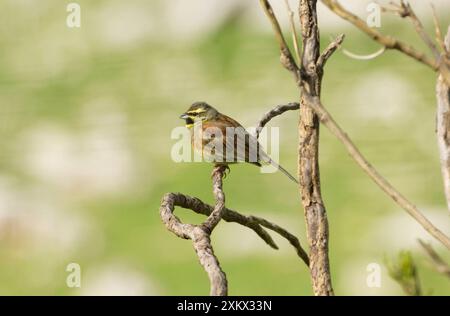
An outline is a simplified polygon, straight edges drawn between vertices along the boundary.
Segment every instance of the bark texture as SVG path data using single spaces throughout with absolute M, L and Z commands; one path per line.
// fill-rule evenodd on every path
M 316 66 L 320 55 L 320 45 L 316 6 L 317 0 L 301 0 L 299 10 L 302 32 L 303 50 L 302 50 L 300 70 L 302 77 L 300 108 L 300 115 L 298 129 L 299 138 L 298 159 L 298 171 L 300 186 L 300 191 L 307 227 L 307 236 L 310 248 L 310 269 L 314 295 L 324 296 L 333 295 L 328 254 L 328 242 L 329 236 L 327 214 L 321 194 L 319 164 L 319 133 L 320 121 L 309 103 L 310 97 L 320 97 L 322 69 Z
M 444 185 L 444 190 L 446 198 L 448 210 L 450 211 L 450 87 L 448 86 L 441 73 L 438 79 L 436 88 L 437 104 L 437 138 L 439 149 L 441 169 Z M 450 51 L 450 26 L 445 40 L 445 44 L 447 51 Z M 443 67 L 448 67 L 444 63 Z M 445 56 L 441 57 L 445 60 Z
M 226 276 L 221 268 L 218 260 L 214 253 L 211 243 L 210 236 L 215 227 L 221 219 L 225 210 L 225 196 L 222 189 L 222 182 L 225 172 L 225 168 L 217 167 L 213 173 L 213 192 L 217 203 L 210 213 L 205 222 L 199 225 L 184 224 L 173 214 L 174 206 L 185 204 L 186 200 L 184 196 L 175 194 L 169 194 L 165 195 L 161 203 L 160 210 L 160 215 L 167 229 L 171 231 L 178 236 L 185 239 L 191 239 L 196 253 L 202 266 L 208 275 L 210 282 L 210 296 L 226 296 L 228 293 L 228 284 Z

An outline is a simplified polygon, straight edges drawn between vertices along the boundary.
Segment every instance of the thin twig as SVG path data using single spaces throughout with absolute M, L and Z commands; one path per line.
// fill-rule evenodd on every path
M 268 112 L 264 114 L 262 118 L 259 121 L 256 128 L 256 138 L 260 138 L 259 137 L 261 131 L 267 123 L 275 117 L 280 115 L 287 111 L 293 110 L 297 110 L 300 108 L 300 104 L 296 102 L 292 102 L 284 105 L 278 105 L 274 108 Z
M 418 239 L 419 244 L 421 245 L 424 250 L 431 260 L 433 265 L 433 268 L 438 272 L 444 275 L 449 278 L 450 278 L 450 267 L 438 254 L 433 248 L 430 243 L 425 242 L 420 239 Z
M 435 6 L 431 3 L 430 3 L 432 11 L 433 20 L 435 28 L 435 34 L 436 40 L 439 45 L 439 46 L 444 53 L 447 52 L 444 41 L 438 17 Z
M 290 22 L 291 30 L 293 41 L 295 51 L 297 59 L 298 64 L 299 63 L 301 59 L 300 51 L 300 47 L 298 42 L 298 38 L 297 31 L 295 25 L 294 13 L 291 8 L 289 2 L 289 0 L 285 0 L 286 7 L 288 12 Z
M 439 75 L 437 87 L 438 103 L 438 126 L 437 130 L 439 146 L 441 158 L 441 167 L 444 180 L 447 204 L 450 211 L 450 135 L 450 121 L 446 113 L 449 113 L 448 106 L 449 99 L 448 94 L 450 83 L 450 68 L 448 63 L 449 57 L 447 53 L 450 49 L 445 49 L 443 53 L 434 60 L 427 57 L 410 46 L 392 37 L 384 35 L 370 27 L 362 20 L 358 17 L 342 7 L 337 0 L 321 0 L 327 7 L 342 18 L 347 20 L 361 30 L 378 42 L 388 48 L 396 49 L 424 64 L 430 66 L 433 70 L 438 71 Z M 421 218 L 422 224 L 434 232 L 433 236 L 437 238 L 449 248 L 448 237 L 433 227 L 426 219 L 419 216 L 420 212 L 415 217 Z M 405 5 L 400 8 L 400 13 L 406 16 L 412 16 L 416 21 L 416 27 L 420 33 L 423 27 L 415 15 L 410 6 Z M 418 213 L 414 205 L 408 202 L 404 208 L 411 214 Z M 421 37 L 427 37 L 423 32 Z M 425 41 L 432 41 L 428 37 Z
M 297 82 L 300 82 L 301 78 L 300 77 L 299 69 L 295 61 L 284 37 L 280 26 L 277 19 L 271 6 L 267 0 L 259 0 L 265 12 L 271 23 L 275 33 L 276 38 L 279 44 L 280 50 L 280 61 L 283 66 L 288 70 L 293 73 L 295 77 Z
M 375 41 L 382 45 L 387 49 L 393 49 L 399 51 L 423 64 L 428 66 L 441 74 L 447 85 L 450 85 L 450 71 L 448 66 L 443 67 L 444 63 L 441 60 L 440 56 L 435 54 L 435 58 L 431 58 L 410 45 L 391 36 L 385 35 L 375 29 L 370 27 L 366 22 L 354 14 L 345 9 L 337 0 L 321 0 L 323 4 L 340 17 L 348 21 L 370 37 Z M 416 28 L 421 36 L 434 52 L 435 50 L 435 46 L 429 38 L 427 34 L 420 30 L 424 28 L 416 16 Z
M 439 71 L 439 63 L 434 59 L 430 58 L 410 45 L 390 36 L 384 35 L 375 29 L 370 27 L 365 21 L 347 10 L 336 0 L 322 0 L 322 3 L 328 7 L 329 9 L 342 18 L 348 21 L 379 43 L 389 49 L 393 49 L 398 50 L 424 64 L 430 67 L 435 71 Z
M 344 146 L 347 150 L 349 154 L 355 161 L 372 180 L 389 196 L 401 207 L 405 210 L 427 231 L 447 248 L 450 250 L 450 238 L 441 231 L 428 220 L 417 207 L 413 204 L 400 193 L 374 168 L 361 153 L 354 143 L 336 122 L 331 115 L 322 104 L 318 97 L 309 98 L 308 103 L 319 117 L 321 121 L 330 131 Z
M 345 38 L 345 34 L 340 34 L 335 40 L 330 43 L 326 49 L 322 52 L 317 61 L 316 66 L 319 68 L 323 69 L 325 65 L 328 60 L 332 55 L 341 45 Z
M 297 237 L 296 237 L 281 227 L 262 218 L 254 216 L 249 216 L 248 218 L 262 226 L 266 227 L 266 228 L 278 233 L 280 235 L 288 240 L 292 246 L 296 249 L 297 253 L 298 256 L 304 261 L 307 266 L 309 266 L 309 258 L 306 252 L 302 247 Z
M 406 18 L 406 17 L 410 19 L 416 31 L 423 41 L 429 48 L 435 57 L 435 59 L 439 57 L 440 53 L 435 44 L 431 38 L 425 30 L 422 23 L 415 13 L 410 4 L 405 2 L 404 0 L 400 0 L 399 4 L 395 3 L 391 3 L 394 9 L 384 7 L 384 11 L 389 12 L 393 12 L 402 18 Z

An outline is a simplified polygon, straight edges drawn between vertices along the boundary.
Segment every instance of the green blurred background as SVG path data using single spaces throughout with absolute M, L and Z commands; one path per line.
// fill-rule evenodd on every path
M 131 294 L 164 295 L 205 295 L 209 292 L 207 277 L 198 262 L 190 241 L 181 240 L 166 230 L 160 220 L 158 210 L 161 197 L 167 192 L 182 192 L 212 203 L 210 164 L 176 164 L 170 158 L 172 129 L 182 124 L 178 117 L 193 101 L 205 100 L 249 128 L 274 105 L 299 100 L 298 92 L 290 75 L 280 66 L 276 43 L 257 1 L 191 1 L 169 0 L 94 1 L 80 0 L 82 28 L 66 27 L 66 2 L 53 0 L 35 1 L 4 0 L 0 4 L 0 294 L 65 295 Z M 372 61 L 355 61 L 338 52 L 327 65 L 323 86 L 323 102 L 372 163 L 446 233 L 450 233 L 450 223 L 444 200 L 435 135 L 435 74 L 427 68 L 395 52 L 388 52 Z M 401 249 L 411 250 L 416 261 L 425 294 L 450 295 L 450 283 L 431 268 L 416 241 L 419 237 L 432 242 L 436 250 L 449 260 L 449 254 L 402 210 L 381 192 L 359 169 L 332 135 L 324 128 L 321 133 L 320 153 L 322 188 L 330 225 L 330 256 L 335 293 L 342 295 L 402 295 L 400 287 L 389 278 L 384 263 L 385 257 L 394 258 Z M 308 271 L 288 243 L 274 235 L 281 249 L 273 251 L 251 231 L 235 224 L 221 223 L 213 234 L 213 246 L 228 277 L 231 295 L 312 295 Z M 236 165 L 225 181 L 226 205 L 243 213 L 259 215 L 286 227 L 306 244 L 303 212 L 296 187 L 280 173 L 262 174 L 252 166 Z M 345 48 L 361 54 L 371 53 L 379 48 L 363 35 L 329 13 L 319 5 L 323 47 L 338 33 L 347 33 Z M 292 112 L 272 121 L 271 125 L 281 127 L 281 164 L 293 173 L 296 169 L 297 114 Z M 383 16 L 381 31 L 398 36 L 426 51 L 410 24 L 397 18 Z M 80 264 L 82 271 L 81 288 L 68 288 L 66 266 L 72 262 Z M 371 288 L 366 285 L 367 267 L 371 262 L 381 264 L 381 288 Z M 433 31 L 429 7 L 421 1 L 412 1 L 429 30 Z M 442 26 L 450 23 L 450 4 L 445 1 L 433 1 L 438 7 Z M 176 209 L 183 221 L 197 223 L 203 219 L 182 209 Z M 286 27 L 286 13 L 282 0 L 274 7 Z M 369 1 L 350 6 L 363 17 Z

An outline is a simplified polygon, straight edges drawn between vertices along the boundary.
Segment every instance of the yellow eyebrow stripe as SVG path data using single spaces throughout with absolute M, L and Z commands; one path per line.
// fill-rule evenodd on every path
M 186 112 L 188 114 L 197 114 L 205 112 L 207 110 L 203 109 L 200 108 L 198 109 Z

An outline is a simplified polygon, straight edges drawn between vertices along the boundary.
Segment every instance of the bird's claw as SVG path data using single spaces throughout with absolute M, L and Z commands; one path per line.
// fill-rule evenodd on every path
M 230 175 L 231 171 L 231 170 L 228 165 L 216 165 L 213 170 L 211 176 L 213 178 L 216 172 L 221 172 L 219 173 L 223 174 L 223 178 L 226 178 L 229 173 Z

